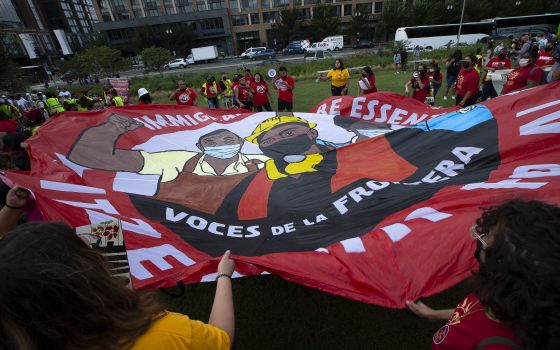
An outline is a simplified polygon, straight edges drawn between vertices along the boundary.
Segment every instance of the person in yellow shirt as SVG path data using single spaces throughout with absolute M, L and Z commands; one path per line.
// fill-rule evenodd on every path
M 319 75 L 319 79 L 324 81 L 331 80 L 331 90 L 332 96 L 339 96 L 348 94 L 348 86 L 350 75 L 348 69 L 344 68 L 343 60 L 339 59 L 336 59 L 333 68 L 329 70 L 329 71 L 325 77 Z
M 113 276 L 105 258 L 98 250 L 93 249 L 78 236 L 72 228 L 61 222 L 35 222 L 18 226 L 7 232 L 0 240 L 0 249 L 4 258 L 0 270 L 3 280 L 0 286 L 0 294 L 10 298 L 0 298 L 0 324 L 4 343 L 15 349 L 126 349 L 139 350 L 156 349 L 175 350 L 198 349 L 230 349 L 233 341 L 235 324 L 231 277 L 235 268 L 235 264 L 227 250 L 217 265 L 216 291 L 208 323 L 192 320 L 188 316 L 168 311 L 158 302 L 155 294 L 129 289 L 126 285 L 128 281 Z M 14 218 L 21 213 L 21 208 L 25 203 L 24 199 L 9 201 L 11 207 L 1 212 Z

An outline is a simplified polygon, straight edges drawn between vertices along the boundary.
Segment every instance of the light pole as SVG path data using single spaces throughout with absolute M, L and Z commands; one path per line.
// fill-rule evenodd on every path
M 172 41 L 173 30 L 170 28 L 169 28 L 165 30 L 165 32 L 169 41 L 169 46 L 174 57 L 176 56 L 176 53 L 174 49 L 173 48 L 173 39 Z
M 466 2 L 466 0 L 463 0 L 462 10 L 461 14 L 460 21 L 457 38 L 457 46 L 459 46 L 460 40 L 461 32 L 463 21 L 465 8 Z

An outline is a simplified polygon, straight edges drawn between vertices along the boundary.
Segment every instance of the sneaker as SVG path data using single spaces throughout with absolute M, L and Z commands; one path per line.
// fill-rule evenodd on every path
M 454 95 L 452 96 L 450 97 L 455 100 L 456 96 Z
M 448 99 L 446 95 L 445 97 L 444 95 L 443 100 L 447 100 Z

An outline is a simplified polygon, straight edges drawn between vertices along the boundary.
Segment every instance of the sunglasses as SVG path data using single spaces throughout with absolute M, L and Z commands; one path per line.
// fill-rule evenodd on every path
M 475 224 L 473 224 L 470 229 L 470 234 L 471 238 L 476 239 L 482 244 L 483 249 L 485 249 L 489 246 L 488 245 L 484 239 L 488 236 L 488 233 L 487 232 L 483 233 L 479 233 L 477 230 L 478 226 Z

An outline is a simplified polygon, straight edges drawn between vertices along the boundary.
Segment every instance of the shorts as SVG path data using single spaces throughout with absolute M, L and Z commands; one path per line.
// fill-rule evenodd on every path
M 456 82 L 457 76 L 452 75 L 448 74 L 447 74 L 446 78 L 446 82 L 448 86 L 451 86 Z
M 263 111 L 263 107 L 265 111 L 272 111 L 271 105 L 268 101 L 266 104 L 258 106 L 254 106 L 256 110 L 256 111 L 261 112 Z
M 341 96 L 343 91 L 345 87 L 346 86 L 341 86 L 339 87 L 331 85 L 331 90 L 332 96 Z
M 213 98 L 208 98 L 207 103 L 208 101 L 208 107 L 211 108 L 219 108 L 219 103 L 217 97 Z
M 289 102 L 279 99 L 278 100 L 278 111 L 285 111 L 283 110 L 292 111 L 293 109 L 293 102 Z

